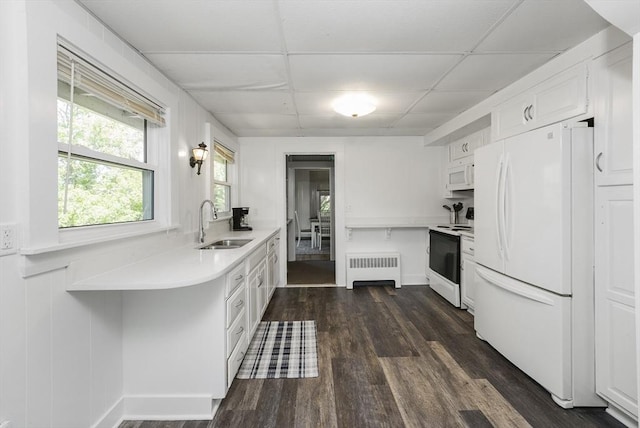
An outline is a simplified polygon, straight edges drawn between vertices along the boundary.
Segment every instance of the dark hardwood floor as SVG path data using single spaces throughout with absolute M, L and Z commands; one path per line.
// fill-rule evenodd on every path
M 267 320 L 316 320 L 318 332 L 319 377 L 310 379 L 235 380 L 213 421 L 167 422 L 124 422 L 120 428 L 288 427 L 546 427 L 622 427 L 602 409 L 580 409 L 564 410 L 555 405 L 548 393 L 484 342 L 475 337 L 472 316 L 467 312 L 454 308 L 426 286 L 404 286 L 400 290 L 389 287 L 364 287 L 348 290 L 341 288 L 278 288 L 263 318 Z

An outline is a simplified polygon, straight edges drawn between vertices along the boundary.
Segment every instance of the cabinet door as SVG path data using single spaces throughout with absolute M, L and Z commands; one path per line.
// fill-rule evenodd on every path
M 596 342 L 596 386 L 597 392 L 618 407 L 637 416 L 637 399 L 635 345 L 635 312 L 633 260 L 634 262 L 633 237 L 629 232 L 633 225 L 633 204 L 632 185 L 626 186 L 596 186 L 595 275 L 596 318 L 595 322 Z
M 259 285 L 261 280 L 260 275 L 260 270 L 257 266 L 249 275 L 248 288 L 249 311 L 247 313 L 247 323 L 250 333 L 249 337 L 252 337 L 258 324 L 260 317 L 259 312 L 261 308 L 261 303 L 259 299 Z
M 587 64 L 581 64 L 573 68 L 562 73 L 557 76 L 546 81 L 535 87 L 533 93 L 533 107 L 529 109 L 528 116 L 533 116 L 533 120 L 529 121 L 529 127 L 532 129 L 574 117 L 587 112 Z
M 528 91 L 499 106 L 492 114 L 492 128 L 494 140 L 502 139 L 580 115 L 587 112 L 587 64 L 580 64 L 537 85 Z
M 525 93 L 499 106 L 492 114 L 492 132 L 495 140 L 501 139 L 524 132 L 529 129 L 528 122 L 531 120 L 527 114 L 532 103 L 532 97 L 529 93 Z
M 449 147 L 449 162 L 452 162 L 470 155 L 470 153 L 465 152 L 466 143 L 466 139 L 460 139 L 449 144 L 448 149 Z
M 595 113 L 594 136 L 596 163 L 596 185 L 610 185 L 631 184 L 633 171 L 632 123 L 632 53 L 631 46 L 627 45 L 599 59 L 595 65 Z
M 472 157 L 474 150 L 482 146 L 484 142 L 485 131 L 481 130 L 471 134 L 457 141 L 450 143 L 449 148 L 449 163 L 453 162 L 457 165 L 461 165 L 465 163 L 473 163 Z
M 258 322 L 261 320 L 265 310 L 268 303 L 268 290 L 267 267 L 266 259 L 259 267 L 258 290 L 258 307 L 259 311 L 257 315 Z
M 475 302 L 475 267 L 476 265 L 472 256 L 462 254 L 461 275 L 461 293 L 462 303 L 472 312 L 474 312 Z

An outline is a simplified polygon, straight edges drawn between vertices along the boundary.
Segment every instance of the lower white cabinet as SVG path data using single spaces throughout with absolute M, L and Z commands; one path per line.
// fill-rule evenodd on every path
M 267 245 L 268 251 L 268 284 L 267 282 L 268 290 L 267 295 L 269 300 L 273 294 L 275 290 L 280 284 L 280 274 L 279 251 L 280 253 L 279 237 L 274 235 L 269 241 Z
M 634 260 L 633 237 L 630 232 L 633 226 L 633 200 L 632 185 L 624 186 L 596 186 L 595 239 L 595 295 L 596 299 L 595 312 L 596 356 L 596 390 L 617 413 L 637 420 L 638 408 L 637 404 L 638 396 L 636 380 L 637 368 L 636 361 L 635 304 L 633 264 Z
M 469 312 L 474 313 L 475 303 L 475 292 L 476 288 L 475 277 L 475 269 L 476 265 L 474 257 L 474 239 L 467 236 L 462 236 L 461 239 L 461 295 L 462 308 L 466 308 Z
M 247 313 L 247 321 L 250 338 L 252 337 L 262 316 L 263 311 L 266 298 L 266 246 L 262 246 L 249 256 L 247 263 L 248 279 L 248 291 L 249 309 Z

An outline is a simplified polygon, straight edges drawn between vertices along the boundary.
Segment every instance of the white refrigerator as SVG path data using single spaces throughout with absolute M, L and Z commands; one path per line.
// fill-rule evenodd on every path
M 593 132 L 584 122 L 570 126 L 560 123 L 489 144 L 475 151 L 475 223 L 476 291 L 475 328 L 478 335 L 550 392 L 556 403 L 564 408 L 606 405 L 595 394 L 594 372 L 593 229 Z

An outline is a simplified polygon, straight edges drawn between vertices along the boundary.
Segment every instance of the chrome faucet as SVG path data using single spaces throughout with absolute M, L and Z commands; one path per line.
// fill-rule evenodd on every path
M 204 228 L 203 214 L 202 213 L 204 205 L 208 203 L 210 205 L 211 213 L 213 219 L 217 219 L 217 210 L 214 203 L 209 199 L 204 199 L 200 206 L 199 215 L 199 242 L 204 244 L 204 239 L 205 235 Z

